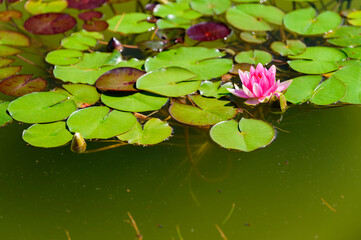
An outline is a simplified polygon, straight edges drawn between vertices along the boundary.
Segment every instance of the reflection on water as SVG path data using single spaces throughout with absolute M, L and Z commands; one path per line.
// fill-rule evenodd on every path
M 278 139 L 268 147 L 251 153 L 243 153 L 221 149 L 211 142 L 206 131 L 189 127 L 189 144 L 181 132 L 186 129 L 176 127 L 174 136 L 170 141 L 155 147 L 141 147 L 125 146 L 102 152 L 78 155 L 69 151 L 69 146 L 45 150 L 27 146 L 18 134 L 24 126 L 13 124 L 0 129 L 1 144 L 0 197 L 0 239 L 68 239 L 91 239 L 138 239 L 128 214 L 130 213 L 144 239 L 223 239 L 221 233 L 229 239 L 329 239 L 360 239 L 361 233 L 359 223 L 361 192 L 359 185 L 361 173 L 361 155 L 358 136 L 361 113 L 359 107 L 347 107 L 315 111 L 288 112 L 279 127 L 290 132 L 279 134 Z M 89 148 L 99 147 L 99 143 L 90 143 Z

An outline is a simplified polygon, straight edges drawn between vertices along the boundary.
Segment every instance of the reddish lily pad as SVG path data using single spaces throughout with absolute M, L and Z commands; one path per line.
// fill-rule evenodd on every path
M 103 31 L 107 29 L 109 25 L 108 24 L 106 21 L 89 21 L 91 22 L 87 22 L 83 24 L 83 29 L 87 30 L 88 31 Z
M 17 32 L 10 31 L 4 30 L 0 30 L 0 45 L 22 46 L 29 46 L 30 44 L 29 38 L 22 34 Z
M 75 26 L 76 22 L 75 18 L 67 14 L 61 13 L 45 13 L 43 14 L 39 14 L 31 17 L 25 21 L 24 26 L 26 30 L 34 34 L 45 35 L 51 35 L 56 34 L 63 33 L 71 29 Z
M 187 31 L 187 35 L 192 39 L 198 41 L 213 41 L 219 39 L 223 39 L 230 35 L 231 31 L 231 29 L 226 26 L 226 25 L 222 23 L 210 22 L 201 22 L 190 27 Z
M 0 21 L 5 22 L 7 22 L 11 20 L 11 18 L 14 19 L 18 19 L 22 17 L 22 13 L 20 11 L 14 10 L 8 10 L 0 12 Z
M 107 0 L 68 0 L 68 6 L 69 8 L 73 8 L 82 10 L 87 9 L 92 9 L 97 8 L 103 5 L 106 1 Z
M 104 15 L 101 12 L 97 11 L 86 11 L 88 12 L 83 12 L 78 15 L 79 18 L 85 21 L 90 21 L 94 19 L 92 18 L 99 19 Z
M 11 76 L 15 74 L 21 70 L 23 68 L 20 66 L 12 66 L 10 67 L 0 68 L 0 79 L 3 79 Z
M 113 69 L 107 72 L 100 76 L 96 82 L 96 87 L 101 90 L 122 91 L 139 91 L 133 87 L 138 78 L 145 74 L 146 72 L 140 70 L 135 68 L 127 67 L 122 67 L 114 69 Z
M 31 79 L 33 75 L 26 75 L 20 74 L 22 75 L 15 75 L 5 79 L 4 80 L 0 82 L 0 91 L 5 94 L 11 96 L 19 97 L 30 93 L 43 91 L 46 88 L 47 84 L 46 80 L 39 78 Z

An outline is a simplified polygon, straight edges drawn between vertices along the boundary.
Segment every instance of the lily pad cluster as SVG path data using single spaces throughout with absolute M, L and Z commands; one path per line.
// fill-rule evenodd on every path
M 25 20 L 17 7 L 9 2 L 0 12 L 0 21 L 7 27 L 0 31 L 0 91 L 13 99 L 0 100 L 0 127 L 15 120 L 29 125 L 23 133 L 23 139 L 31 145 L 45 148 L 62 146 L 72 141 L 71 150 L 78 152 L 86 151 L 86 141 L 109 140 L 122 144 L 151 145 L 160 143 L 179 133 L 175 125 L 185 126 L 208 132 L 211 140 L 223 148 L 247 152 L 267 146 L 276 138 L 276 126 L 287 109 L 302 104 L 329 106 L 348 104 L 361 104 L 361 42 L 360 11 L 349 10 L 339 13 L 326 8 L 325 4 L 315 1 L 311 4 L 299 0 L 291 12 L 279 8 L 270 1 L 242 0 L 199 0 L 151 1 L 143 6 L 141 1 L 135 1 L 138 11 L 124 12 L 121 6 L 122 1 L 63 0 L 49 1 L 28 1 L 20 3 L 27 12 Z M 241 85 L 237 71 L 247 71 L 258 64 L 277 69 L 277 80 L 293 80 L 286 92 L 254 106 L 246 104 L 244 99 L 236 97 L 229 93 L 239 85 L 248 95 L 257 94 L 260 88 L 248 89 Z M 30 46 L 37 48 L 43 58 L 37 61 L 19 56 L 23 49 Z M 22 72 L 21 64 L 12 65 L 16 59 L 41 69 L 47 74 L 42 77 L 30 72 Z M 260 86 L 267 89 L 271 86 Z

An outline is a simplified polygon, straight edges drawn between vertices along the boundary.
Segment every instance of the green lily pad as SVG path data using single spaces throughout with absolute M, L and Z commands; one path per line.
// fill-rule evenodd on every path
M 21 70 L 22 68 L 22 66 L 12 66 L 10 67 L 0 68 L 0 79 L 2 79 L 7 78 L 15 74 Z
M 334 29 L 340 25 L 342 20 L 340 16 L 336 12 L 327 11 L 323 12 L 316 17 L 316 10 L 310 7 L 310 8 L 301 9 L 293 11 L 285 15 L 284 20 L 284 24 L 287 29 L 293 32 L 303 35 L 320 35 L 325 33 Z
M 81 61 L 82 59 L 83 54 L 81 51 L 66 49 L 59 49 L 61 50 L 56 50 L 48 53 L 45 59 L 48 63 L 56 65 L 70 65 L 75 64 Z
M 143 13 L 124 13 L 121 15 L 117 15 L 107 20 L 107 22 L 109 25 L 108 30 L 115 32 L 119 32 L 124 34 L 128 34 L 141 33 L 149 31 L 153 29 L 155 25 L 152 23 L 148 23 L 146 20 L 150 15 Z
M 228 95 L 231 93 L 226 89 L 229 88 L 233 88 L 233 84 L 230 82 L 224 83 L 226 84 L 221 85 L 221 81 L 211 82 L 213 81 L 203 81 L 199 89 L 200 93 L 202 96 L 220 98 Z
M 167 103 L 168 99 L 167 97 L 160 96 L 145 92 L 141 92 L 126 96 L 115 96 L 104 94 L 101 95 L 101 101 L 106 105 L 114 109 L 121 110 L 121 111 L 138 112 L 153 111 L 158 110 L 164 106 Z
M 311 102 L 318 105 L 328 105 L 336 102 L 340 100 L 345 96 L 346 92 L 346 85 L 341 81 L 335 78 L 332 78 L 332 77 L 327 80 L 321 83 L 315 91 L 314 95 L 312 97 Z
M 341 26 L 343 27 L 336 28 L 336 29 L 325 34 L 325 38 L 328 38 L 327 42 L 328 42 L 334 45 L 344 47 L 355 47 L 361 45 L 361 29 L 360 27 L 352 26 Z
M 164 18 L 168 17 L 170 15 L 176 17 L 180 17 L 184 19 L 191 20 L 193 20 L 202 16 L 203 15 L 199 13 L 190 8 L 190 7 L 189 3 L 185 2 L 179 2 L 173 3 L 175 2 L 170 2 L 166 4 L 159 4 L 154 8 L 153 13 L 156 17 L 157 16 Z
M 187 29 L 192 25 L 192 21 L 190 20 L 175 16 L 169 15 L 171 16 L 161 19 L 157 20 L 156 24 L 159 29 L 167 29 L 180 28 Z
M 346 60 L 347 56 L 345 53 L 340 50 L 335 48 L 325 47 L 308 47 L 305 52 L 299 55 L 293 56 L 289 56 L 289 58 L 294 59 L 304 59 L 302 60 L 295 60 L 287 62 L 291 68 L 299 72 L 309 74 L 321 74 L 330 72 L 338 69 L 339 67 L 338 61 L 342 61 Z
M 153 145 L 162 142 L 170 137 L 172 133 L 172 128 L 168 124 L 168 123 L 156 118 L 152 118 L 148 120 L 143 127 L 141 125 L 138 121 L 136 124 L 130 131 L 116 137 L 121 140 L 126 141 L 131 144 L 146 145 Z
M 281 10 L 275 7 L 261 4 L 239 4 L 239 5 L 232 7 L 227 10 L 226 17 L 228 22 L 235 27 L 242 30 L 249 31 L 269 31 L 273 29 L 272 24 L 278 25 L 282 25 L 282 21 L 284 14 Z
M 22 52 L 22 50 L 18 49 L 13 47 L 0 45 L 0 57 L 10 56 L 18 54 Z
M 70 99 L 74 101 L 78 108 L 84 108 L 95 104 L 99 100 L 100 96 L 95 87 L 93 86 L 81 84 L 67 84 L 63 85 L 63 87 L 65 89 L 57 88 L 53 91 L 58 92 L 68 96 L 69 98 Z
M 2 127 L 6 125 L 8 123 L 12 122 L 12 117 L 7 114 L 7 110 L 8 106 L 10 103 L 10 101 L 0 101 L 0 127 Z
M 17 32 L 10 31 L 4 30 L 0 30 L 0 45 L 20 46 L 28 46 L 30 45 L 30 41 L 29 38 L 22 34 Z
M 42 0 L 36 1 L 32 0 L 28 0 L 24 5 L 24 8 L 30 13 L 34 15 L 43 13 L 54 12 L 61 12 L 66 8 L 68 4 L 66 0 L 55 0 L 47 1 Z
M 115 110 L 111 111 L 108 107 L 101 106 L 97 107 L 91 107 L 79 110 L 75 112 L 68 118 L 67 123 L 68 127 L 71 132 L 78 132 L 86 139 L 94 139 L 96 138 L 105 139 L 113 137 L 119 135 L 128 131 L 136 124 L 137 120 L 135 116 L 130 113 L 117 111 Z
M 272 43 L 271 46 L 270 46 L 273 51 L 281 55 L 282 56 L 294 55 L 298 55 L 304 52 L 305 51 L 307 46 L 301 41 L 299 40 L 286 40 L 286 44 L 282 42 L 278 41 Z
M 251 43 L 255 43 L 260 44 L 266 42 L 268 38 L 268 36 L 267 32 L 260 31 L 258 32 L 243 32 L 240 34 L 240 38 L 244 41 Z
M 74 33 L 69 36 L 70 37 L 65 38 L 61 41 L 61 45 L 65 48 L 83 51 L 87 50 L 91 47 L 97 46 L 96 45 L 98 40 L 89 36 L 86 36 L 80 33 Z
M 229 0 L 192 0 L 190 3 L 192 8 L 197 11 L 203 14 L 208 15 L 217 15 L 221 14 L 227 10 L 231 5 L 231 1 Z
M 348 21 L 351 25 L 357 26 L 361 26 L 361 12 L 359 9 L 358 11 L 354 11 L 350 13 L 347 15 Z
M 357 59 L 361 60 L 361 47 L 358 47 L 354 48 L 343 48 L 342 51 L 344 51 L 350 59 Z
M 157 56 L 148 58 L 145 63 L 145 68 L 147 72 L 166 67 L 179 67 L 184 68 L 192 72 L 197 76 L 195 79 L 200 80 L 205 80 L 215 78 L 220 76 L 228 72 L 232 67 L 232 60 L 219 58 L 225 55 L 216 49 L 210 49 L 202 47 L 182 47 L 177 49 L 161 52 Z
M 245 51 L 238 53 L 235 57 L 235 61 L 238 63 L 245 63 L 258 65 L 256 64 L 260 63 L 263 65 L 265 65 L 271 62 L 273 58 L 271 54 L 267 52 L 259 50 L 248 50 L 250 51 Z
M 237 150 L 242 151 L 249 152 L 268 145 L 274 140 L 275 136 L 275 131 L 273 127 L 269 124 L 261 120 L 249 119 L 242 118 L 239 123 L 234 120 L 227 121 L 218 123 L 211 128 L 210 133 L 211 138 L 218 144 L 224 148 Z
M 32 74 L 28 75 L 24 74 L 19 74 L 21 75 L 15 75 L 8 78 L 0 82 L 0 91 L 5 94 L 11 96 L 19 97 L 30 93 L 43 91 L 47 86 L 47 81 L 43 79 L 38 77 L 39 78 L 32 79 Z
M 190 125 L 203 126 L 213 125 L 219 122 L 227 120 L 234 118 L 237 113 L 237 109 L 233 107 L 230 101 L 219 100 L 212 98 L 206 98 L 199 95 L 189 95 L 190 98 L 198 107 L 178 103 L 174 102 L 169 109 L 169 112 L 174 119 L 182 123 Z
M 33 146 L 39 147 L 48 148 L 56 147 L 64 145 L 70 141 L 71 141 L 73 136 L 66 128 L 65 122 L 61 121 L 57 122 L 45 124 L 35 124 L 31 126 L 23 132 L 23 139 L 28 143 Z
M 76 110 L 76 106 L 73 101 L 69 101 L 67 96 L 63 94 L 54 92 L 38 92 L 34 93 L 28 94 L 17 99 L 10 103 L 8 110 L 11 116 L 16 120 L 21 122 L 30 123 L 44 123 L 58 121 L 67 118 L 70 114 Z
M 138 78 L 145 74 L 145 72 L 135 68 L 127 67 L 122 67 L 120 68 L 113 69 L 105 73 L 98 78 L 96 82 L 96 87 L 101 90 L 122 91 L 139 91 L 133 87 Z
M 145 90 L 151 92 L 170 97 L 178 97 L 186 95 L 197 91 L 200 86 L 201 81 L 194 80 L 195 75 L 191 72 L 187 70 L 182 68 L 171 67 L 169 68 L 159 69 L 149 72 L 141 77 L 137 80 L 136 85 L 137 89 Z
M 0 68 L 1 68 L 5 66 L 7 66 L 14 62 L 14 61 L 13 59 L 5 58 L 0 58 Z

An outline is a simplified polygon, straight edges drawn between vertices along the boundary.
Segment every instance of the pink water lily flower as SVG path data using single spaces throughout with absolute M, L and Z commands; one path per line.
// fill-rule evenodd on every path
M 242 84 L 242 89 L 235 85 L 236 89 L 229 89 L 227 90 L 237 97 L 249 99 L 245 103 L 253 105 L 269 101 L 273 96 L 279 97 L 282 92 L 287 89 L 290 84 L 291 84 L 292 80 L 285 81 L 281 83 L 280 80 L 276 81 L 276 68 L 273 64 L 268 70 L 263 65 L 259 63 L 255 70 L 252 65 L 249 72 L 247 71 L 243 72 L 239 69 L 239 74 Z

